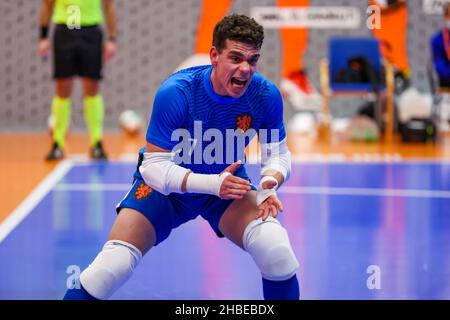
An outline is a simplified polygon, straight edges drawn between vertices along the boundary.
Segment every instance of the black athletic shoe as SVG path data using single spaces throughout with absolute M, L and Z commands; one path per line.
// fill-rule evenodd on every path
M 60 148 L 56 141 L 54 143 L 50 152 L 47 156 L 46 159 L 48 161 L 55 160 L 59 160 L 63 158 L 64 158 L 64 154 L 62 148 Z
M 103 148 L 102 143 L 100 140 L 99 142 L 97 142 L 95 146 L 91 148 L 90 153 L 90 155 L 92 159 L 101 160 L 107 160 L 108 157 L 107 156 Z

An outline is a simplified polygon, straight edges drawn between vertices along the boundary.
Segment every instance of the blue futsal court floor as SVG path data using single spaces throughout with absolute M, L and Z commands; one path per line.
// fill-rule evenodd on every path
M 300 263 L 299 278 L 302 299 L 450 299 L 450 163 L 409 161 L 368 163 L 344 162 L 300 163 L 294 164 L 292 178 L 278 191 L 286 211 L 279 216 L 289 233 L 292 245 Z M 60 164 L 10 216 L 0 227 L 0 299 L 61 299 L 71 282 L 94 258 L 106 240 L 116 215 L 115 207 L 131 185 L 135 162 L 96 162 L 66 160 Z M 217 238 L 207 223 L 200 217 L 174 230 L 167 240 L 153 249 L 146 255 L 130 280 L 113 295 L 112 299 L 262 299 L 262 287 L 260 275 L 250 256 L 227 240 Z M 254 182 L 258 180 L 259 166 L 251 165 L 247 169 Z

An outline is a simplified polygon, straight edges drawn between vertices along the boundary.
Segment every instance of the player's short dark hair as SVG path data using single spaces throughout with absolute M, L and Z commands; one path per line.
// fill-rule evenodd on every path
M 264 37 L 264 28 L 253 19 L 245 15 L 233 14 L 225 17 L 220 21 L 216 25 L 213 32 L 213 46 L 220 52 L 226 47 L 226 39 L 237 41 L 252 45 L 259 50 L 262 45 Z

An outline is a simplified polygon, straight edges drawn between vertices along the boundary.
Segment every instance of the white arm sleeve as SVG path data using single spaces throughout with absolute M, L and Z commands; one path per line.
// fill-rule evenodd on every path
M 149 153 L 144 153 L 144 158 L 139 170 L 146 184 L 150 186 L 162 194 L 167 195 L 173 192 L 178 193 L 182 193 L 182 184 L 184 177 L 190 170 L 175 164 L 172 160 L 171 153 L 167 152 L 153 152 Z
M 287 146 L 286 138 L 281 141 L 277 142 L 261 144 L 261 176 L 269 169 L 273 169 L 279 172 L 283 175 L 285 181 L 287 181 L 290 175 L 291 169 L 291 154 Z

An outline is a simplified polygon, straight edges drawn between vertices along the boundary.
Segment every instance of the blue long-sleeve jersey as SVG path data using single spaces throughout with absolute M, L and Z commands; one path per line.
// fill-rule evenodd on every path
M 255 134 L 259 135 L 260 141 L 269 143 L 285 139 L 286 135 L 283 120 L 283 104 L 281 94 L 274 84 L 259 74 L 255 73 L 245 93 L 239 98 L 221 96 L 215 93 L 210 79 L 213 66 L 200 66 L 183 70 L 172 75 L 163 82 L 156 94 L 153 106 L 152 114 L 146 136 L 147 141 L 160 147 L 179 154 L 178 164 L 197 173 L 205 173 L 209 174 L 221 172 L 230 164 L 244 157 L 244 149 Z M 244 143 L 238 143 L 239 137 L 244 137 Z

